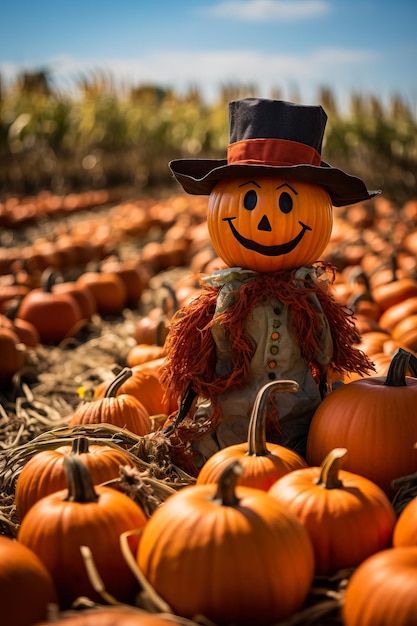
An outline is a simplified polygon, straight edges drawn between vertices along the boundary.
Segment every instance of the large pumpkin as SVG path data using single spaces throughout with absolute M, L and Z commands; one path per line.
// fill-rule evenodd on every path
M 199 614 L 217 624 L 237 624 L 241 626 L 271 624 L 290 616 L 302 607 L 312 583 L 314 566 L 312 546 L 307 531 L 293 514 L 262 490 L 236 485 L 241 466 L 237 460 L 226 467 L 216 484 L 187 486 L 170 497 L 152 515 L 144 528 L 137 555 L 139 568 L 149 582 L 176 614 L 190 618 Z
M 5 626 L 30 626 L 47 618 L 48 604 L 56 604 L 57 600 L 56 592 L 52 578 L 45 566 L 34 552 L 20 543 L 5 536 L 0 536 L 0 613 L 1 623 Z
M 411 547 L 388 548 L 369 557 L 355 570 L 348 583 L 345 594 L 342 610 L 343 624 L 347 626 L 411 626 L 417 624 L 417 546 Z
M 135 465 L 128 453 L 120 448 L 107 445 L 90 445 L 87 437 L 75 437 L 72 444 L 61 446 L 55 449 L 42 450 L 34 454 L 30 460 L 24 466 L 17 480 L 15 494 L 15 501 L 18 517 L 21 522 L 27 512 L 35 502 L 45 496 L 65 488 L 68 485 L 64 466 L 64 458 L 70 454 L 78 455 L 87 467 L 94 484 L 102 483 L 119 476 L 121 466 L 127 465 L 134 467 Z
M 206 484 L 217 482 L 221 473 L 232 460 L 238 460 L 242 467 L 242 472 L 237 483 L 267 491 L 277 479 L 293 470 L 308 466 L 303 458 L 294 451 L 278 444 L 266 442 L 266 422 L 267 404 L 276 393 L 294 392 L 298 390 L 298 383 L 291 380 L 281 380 L 268 383 L 261 388 L 257 395 L 253 408 L 249 424 L 247 441 L 243 443 L 227 446 L 219 450 L 207 460 L 201 469 L 197 478 L 197 484 Z
M 391 497 L 395 492 L 391 485 L 393 480 L 416 472 L 417 462 L 417 451 L 413 444 L 417 441 L 417 378 L 406 375 L 410 363 L 416 362 L 416 358 L 408 352 L 400 348 L 393 357 L 387 376 L 371 376 L 342 385 L 329 394 L 318 407 L 311 422 L 307 445 L 307 462 L 311 465 L 320 465 L 325 457 L 333 448 L 344 447 L 349 450 L 344 467 L 348 471 L 362 475 L 379 485 Z
M 138 583 L 127 565 L 120 549 L 119 538 L 122 533 L 144 527 L 147 518 L 142 510 L 131 498 L 115 489 L 99 485 L 94 486 L 87 468 L 77 455 L 69 455 L 64 458 L 64 465 L 67 475 L 68 488 L 43 497 L 32 506 L 25 516 L 18 532 L 18 541 L 35 552 L 44 564 L 54 580 L 61 608 L 69 608 L 78 596 L 86 596 L 95 601 L 102 601 L 101 596 L 94 590 L 88 576 L 80 549 L 82 545 L 89 547 L 106 591 L 122 602 L 132 603 L 138 590 Z M 132 550 L 137 551 L 138 537 L 131 545 Z
M 329 241 L 333 222 L 332 205 L 328 192 L 320 186 L 308 183 L 282 180 L 278 178 L 247 178 L 220 181 L 215 187 L 209 197 L 207 221 L 210 238 L 219 257 L 232 267 L 237 266 L 261 272 L 270 272 L 310 265 L 319 258 Z
M 356 566 L 372 554 L 389 546 L 395 522 L 395 512 L 387 496 L 378 486 L 362 476 L 339 469 L 340 460 L 345 458 L 346 448 L 332 450 L 323 462 L 321 467 L 307 467 L 290 472 L 277 480 L 267 492 L 295 514 L 307 529 L 311 538 L 315 554 L 316 575 L 331 575 L 342 569 Z

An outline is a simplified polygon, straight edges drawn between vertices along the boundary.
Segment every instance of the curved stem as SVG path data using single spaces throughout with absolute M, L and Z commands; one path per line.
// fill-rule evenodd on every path
M 343 488 L 343 484 L 339 477 L 339 472 L 341 461 L 347 453 L 347 448 L 334 448 L 325 458 L 321 466 L 321 471 L 320 476 L 316 484 L 326 489 Z
M 79 456 L 74 454 L 66 456 L 63 461 L 65 471 L 68 485 L 68 495 L 64 500 L 69 502 L 88 503 L 97 502 L 99 497 L 95 490 L 90 474 L 84 463 L 80 460 Z
M 216 493 L 212 499 L 214 501 L 219 501 L 222 506 L 237 506 L 239 502 L 235 492 L 237 482 L 239 477 L 242 473 L 243 469 L 239 461 L 233 461 L 223 470 L 218 480 Z
M 406 373 L 409 367 L 412 354 L 400 347 L 394 354 L 390 364 L 389 369 L 384 384 L 385 386 L 396 387 L 406 386 Z M 414 357 L 412 361 L 411 368 L 416 370 L 417 373 L 416 363 L 417 359 Z
M 105 394 L 104 392 L 104 397 L 108 398 L 112 397 L 116 397 L 119 389 L 124 382 L 134 374 L 131 368 L 126 367 L 122 369 L 119 373 L 106 389 Z
M 56 272 L 52 269 L 46 269 L 42 277 L 42 283 L 43 291 L 47 293 L 52 293 L 52 288 L 56 281 Z
M 248 449 L 247 456 L 264 456 L 269 454 L 266 444 L 266 432 L 267 410 L 268 402 L 274 398 L 276 394 L 288 392 L 295 393 L 299 388 L 298 382 L 291 380 L 277 380 L 266 384 L 259 390 L 254 403 L 251 414 L 248 431 Z

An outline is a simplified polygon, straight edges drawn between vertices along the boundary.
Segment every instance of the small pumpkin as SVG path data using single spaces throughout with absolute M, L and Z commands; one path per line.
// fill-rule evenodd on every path
M 126 358 L 127 364 L 130 368 L 151 361 L 162 358 L 166 356 L 166 350 L 164 346 L 155 345 L 155 344 L 140 343 L 132 347 L 129 351 Z
M 131 370 L 131 376 L 127 376 L 118 388 L 116 395 L 125 395 L 132 396 L 142 403 L 150 415 L 155 415 L 163 413 L 168 415 L 178 407 L 174 398 L 166 397 L 165 391 L 161 385 L 159 375 L 160 368 L 159 364 L 155 369 L 154 363 L 159 363 L 160 358 L 151 362 L 127 368 Z M 96 398 L 102 397 L 105 391 L 104 385 L 99 385 L 96 389 L 94 394 Z
M 11 329 L 4 328 L 0 327 L 0 383 L 4 383 L 8 384 L 16 373 L 18 373 L 23 367 L 25 363 L 25 355 L 26 351 L 24 346 L 15 332 Z
M 115 272 L 99 271 L 94 271 L 90 270 L 81 274 L 76 281 L 77 285 L 83 287 L 88 286 L 94 297 L 96 304 L 97 312 L 101 315 L 119 315 L 125 307 L 127 303 L 127 292 L 125 284 L 122 279 Z
M 50 574 L 38 556 L 26 546 L 6 536 L 0 535 L 0 596 L 1 618 L 2 624 L 9 626 L 30 626 L 47 618 L 48 604 L 57 604 L 57 597 L 54 583 Z
M 138 435 L 142 436 L 150 433 L 152 429 L 149 412 L 145 406 L 138 398 L 133 396 L 133 394 L 120 392 L 123 386 L 133 373 L 132 368 L 124 368 L 105 389 L 103 397 L 95 399 L 80 405 L 74 412 L 69 421 L 69 426 L 73 427 L 80 424 L 96 424 L 105 423 L 112 424 L 121 428 L 125 428 Z
M 347 584 L 342 606 L 342 617 L 344 626 L 401 626 L 410 626 L 417 623 L 417 596 L 415 592 L 417 585 L 417 547 L 388 548 L 369 557 L 354 571 Z
M 330 197 L 325 189 L 317 185 L 296 181 L 288 181 L 275 178 L 260 177 L 255 179 L 227 179 L 219 182 L 210 193 L 208 204 L 207 222 L 210 237 L 217 254 L 228 266 L 248 268 L 260 272 L 270 272 L 304 266 L 308 266 L 317 261 L 329 241 L 333 222 L 332 205 Z
M 417 402 L 417 378 L 405 375 L 411 365 L 417 373 L 416 357 L 409 352 L 400 348 L 394 353 L 387 376 L 371 376 L 342 385 L 325 397 L 313 415 L 308 435 L 306 459 L 309 465 L 319 465 L 333 448 L 344 447 L 348 449 L 349 453 L 344 466 L 347 471 L 363 475 L 381 487 L 390 497 L 396 493 L 391 484 L 394 479 L 414 473 L 417 463 L 417 452 L 413 445 L 417 438 L 417 421 L 415 417 L 415 409 Z
M 294 381 L 279 380 L 268 383 L 260 389 L 253 407 L 249 424 L 247 442 L 233 445 L 222 448 L 209 458 L 202 467 L 197 477 L 197 484 L 206 484 L 216 482 L 224 468 L 234 460 L 238 460 L 243 468 L 238 480 L 238 484 L 261 489 L 267 491 L 272 484 L 280 477 L 293 470 L 308 466 L 303 458 L 291 449 L 266 441 L 266 422 L 267 404 L 277 393 L 294 392 L 298 390 L 298 384 Z
M 43 278 L 43 286 L 29 291 L 22 299 L 15 319 L 27 320 L 37 328 L 42 343 L 58 345 L 64 338 L 75 335 L 79 330 L 83 319 L 81 310 L 75 298 L 68 293 L 53 293 L 53 285 L 56 279 L 53 271 L 47 271 Z
M 130 530 L 143 528 L 146 522 L 145 515 L 139 506 L 126 495 L 112 488 L 98 485 L 94 486 L 87 468 L 77 455 L 69 455 L 64 458 L 64 465 L 67 477 L 68 488 L 43 497 L 30 508 L 23 520 L 18 533 L 17 541 L 34 551 L 44 564 L 54 580 L 61 608 L 69 608 L 74 600 L 80 596 L 86 596 L 95 601 L 103 600 L 93 588 L 87 574 L 80 547 L 86 545 L 90 548 L 98 571 L 104 583 L 106 590 L 121 602 L 132 602 L 137 591 L 137 582 L 126 563 L 120 549 L 119 538 L 122 533 Z M 131 548 L 134 553 L 137 548 L 138 536 L 133 535 Z
M 150 517 L 144 529 L 137 554 L 137 562 L 140 570 L 159 595 L 179 615 L 191 618 L 195 615 L 201 615 L 217 624 L 238 624 L 242 626 L 270 624 L 290 616 L 302 607 L 312 583 L 314 567 L 312 546 L 306 530 L 293 514 L 262 490 L 236 485 L 241 467 L 237 460 L 225 468 L 216 484 L 187 486 L 171 496 Z
M 311 467 L 295 470 L 277 480 L 268 491 L 269 495 L 293 512 L 305 526 L 311 538 L 315 555 L 316 575 L 331 575 L 342 569 L 356 566 L 373 553 L 389 546 L 396 518 L 394 510 L 386 494 L 376 485 L 362 476 L 341 470 L 340 463 L 347 451 L 343 448 L 336 448 L 329 453 L 320 467 Z
M 67 484 L 66 474 L 64 468 L 64 459 L 68 454 L 77 455 L 86 464 L 94 484 L 98 484 L 115 478 L 119 475 L 121 466 L 135 466 L 129 455 L 123 449 L 107 445 L 90 445 L 87 437 L 75 437 L 70 445 L 66 445 L 50 450 L 45 450 L 35 453 L 23 468 L 17 479 L 15 493 L 15 502 L 18 519 L 22 521 L 27 512 L 35 502 L 47 495 L 65 488 Z

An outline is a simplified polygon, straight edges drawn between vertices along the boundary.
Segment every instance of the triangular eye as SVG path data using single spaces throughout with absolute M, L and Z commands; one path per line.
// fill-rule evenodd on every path
M 286 214 L 290 212 L 292 212 L 291 211 L 293 207 L 293 199 L 289 193 L 284 191 L 285 192 L 282 192 L 279 198 L 279 207 L 281 211 L 282 212 Z
M 252 189 L 248 191 L 245 195 L 243 204 L 244 204 L 245 209 L 252 211 L 256 206 L 257 204 L 257 194 L 255 190 Z

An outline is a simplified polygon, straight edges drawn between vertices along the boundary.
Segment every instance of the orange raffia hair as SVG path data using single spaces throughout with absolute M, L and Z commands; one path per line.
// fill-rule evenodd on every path
M 215 403 L 216 396 L 228 390 L 242 388 L 246 385 L 253 348 L 245 334 L 244 323 L 249 313 L 258 302 L 267 298 L 276 298 L 291 309 L 291 331 L 316 379 L 323 374 L 316 361 L 319 348 L 321 326 L 319 313 L 309 297 L 312 293 L 316 294 L 329 324 L 333 340 L 334 350 L 330 367 L 338 373 L 367 373 L 375 368 L 364 353 L 353 347 L 360 338 L 353 321 L 353 313 L 336 302 L 332 295 L 328 293 L 318 284 L 308 279 L 295 279 L 294 272 L 283 271 L 274 273 L 261 274 L 241 286 L 234 304 L 213 320 L 219 287 L 203 285 L 202 293 L 177 313 L 173 320 L 166 342 L 167 356 L 162 374 L 162 384 L 182 396 L 190 382 L 198 395 L 211 400 Z M 223 325 L 231 343 L 232 363 L 232 373 L 227 379 L 215 376 L 216 354 L 211 329 L 214 321 Z

